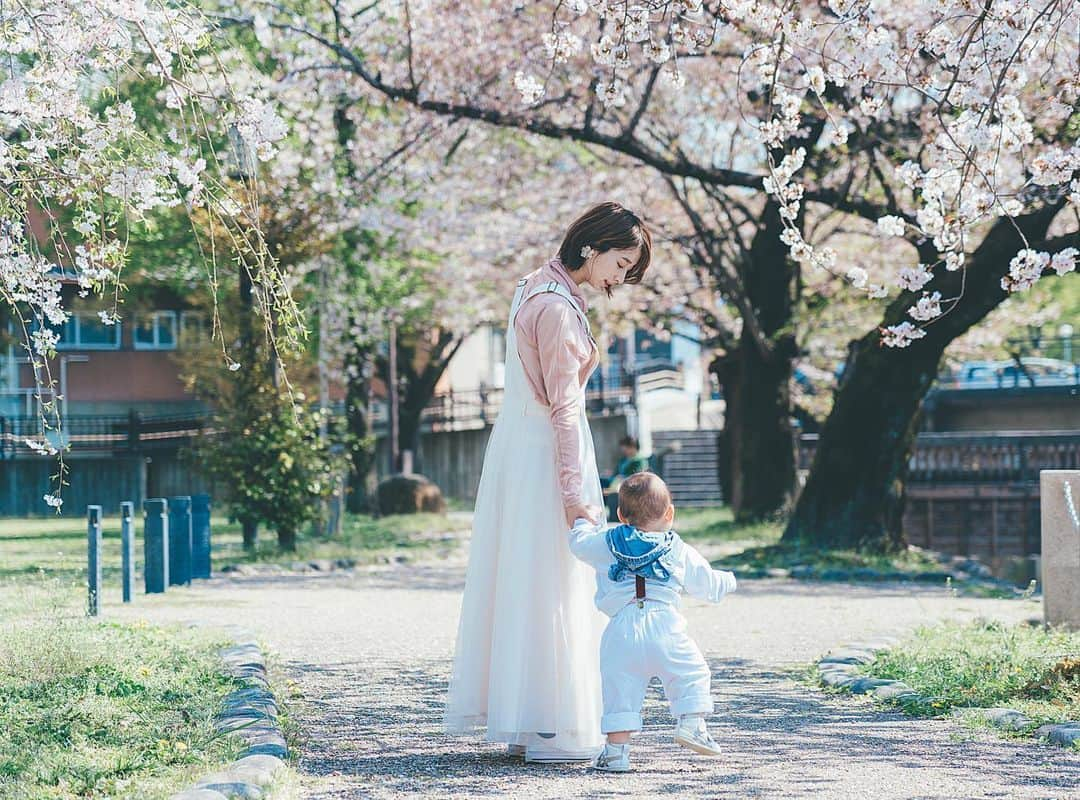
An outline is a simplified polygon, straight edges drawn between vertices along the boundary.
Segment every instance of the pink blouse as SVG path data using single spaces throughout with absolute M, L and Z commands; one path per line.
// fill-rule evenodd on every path
M 584 385 L 599 360 L 599 353 L 589 336 L 585 325 L 566 298 L 555 293 L 545 293 L 531 298 L 520 307 L 514 323 L 519 355 L 527 379 L 538 402 L 549 407 L 555 435 L 558 477 L 563 503 L 566 508 L 582 502 L 582 477 L 580 463 L 582 444 L 579 439 L 579 405 Z M 587 310 L 585 298 L 557 257 L 543 267 L 526 276 L 525 296 L 539 284 L 555 280 L 567 288 L 583 312 Z

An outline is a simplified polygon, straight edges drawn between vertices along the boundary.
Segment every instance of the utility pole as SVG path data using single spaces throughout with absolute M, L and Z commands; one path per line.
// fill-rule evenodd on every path
M 390 474 L 396 473 L 399 469 L 400 446 L 399 437 L 399 401 L 398 396 L 396 322 L 392 320 L 389 325 L 389 384 L 388 388 L 390 424 L 389 436 L 390 450 Z
M 327 334 L 327 327 L 325 322 L 327 303 L 326 297 L 327 291 L 327 278 L 326 274 L 327 264 L 325 260 L 320 266 L 319 275 L 319 329 L 318 354 L 317 358 L 319 389 L 319 408 L 320 412 L 319 431 L 320 438 L 325 446 L 327 435 L 327 412 L 329 404 L 329 392 L 326 359 L 326 351 L 325 342 Z

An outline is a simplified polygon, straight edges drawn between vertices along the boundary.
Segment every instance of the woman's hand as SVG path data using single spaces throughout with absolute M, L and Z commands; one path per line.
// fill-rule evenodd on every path
M 567 528 L 572 527 L 576 519 L 582 518 L 586 519 L 595 525 L 599 520 L 599 509 L 594 506 L 588 505 L 584 503 L 579 503 L 566 508 Z

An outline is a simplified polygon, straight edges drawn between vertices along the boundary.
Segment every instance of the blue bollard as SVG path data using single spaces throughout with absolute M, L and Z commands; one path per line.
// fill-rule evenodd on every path
M 134 580 L 134 525 L 133 521 L 134 505 L 132 501 L 121 502 L 121 541 L 122 573 L 122 599 L 124 603 L 132 602 L 132 596 Z
M 144 501 L 144 563 L 145 593 L 160 593 L 165 592 L 169 583 L 169 522 L 166 510 L 166 499 L 157 498 Z
M 209 579 L 211 575 L 211 551 L 210 496 L 206 494 L 196 494 L 191 497 L 192 539 L 192 578 L 199 579 Z
M 91 505 L 87 507 L 88 525 L 88 601 L 87 612 L 89 616 L 97 616 L 99 612 L 99 602 L 102 580 L 102 567 L 101 552 L 102 544 L 101 505 Z
M 169 585 L 182 585 L 191 583 L 192 558 L 192 539 L 191 496 L 179 496 L 168 499 L 169 529 Z

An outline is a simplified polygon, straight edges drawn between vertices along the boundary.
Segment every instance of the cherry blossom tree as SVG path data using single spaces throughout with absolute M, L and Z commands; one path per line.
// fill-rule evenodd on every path
M 788 536 L 834 544 L 898 542 L 904 465 L 917 427 L 919 406 L 948 344 L 980 320 L 1012 291 L 1027 289 L 1044 274 L 1067 274 L 1075 267 L 1075 105 L 1078 93 L 1075 4 L 1015 2 L 987 4 L 933 0 L 891 5 L 838 1 L 812 6 L 780 2 L 574 2 L 472 7 L 437 2 L 379 7 L 334 4 L 334 25 L 282 16 L 264 6 L 268 25 L 319 42 L 330 60 L 382 95 L 436 114 L 525 130 L 616 152 L 671 178 L 692 208 L 721 195 L 728 206 L 739 201 L 765 235 L 752 237 L 762 255 L 740 277 L 758 320 L 744 316 L 738 359 L 770 402 L 748 390 L 749 408 L 782 407 L 790 375 L 791 298 L 805 270 L 829 273 L 872 302 L 889 298 L 880 321 L 852 347 L 813 472 L 789 525 Z M 845 261 L 809 232 L 835 212 L 863 220 L 878 237 L 906 242 L 907 262 L 891 284 L 858 261 Z M 773 416 L 752 429 L 778 453 L 791 451 L 790 434 Z M 742 462 L 760 476 L 777 459 Z M 697 212 L 711 228 L 718 214 Z
M 300 335 L 299 319 L 256 226 L 241 226 L 251 194 L 226 186 L 220 153 L 222 123 L 233 124 L 237 136 L 261 159 L 271 159 L 284 132 L 282 121 L 261 98 L 230 92 L 211 94 L 197 89 L 214 70 L 212 29 L 195 8 L 154 0 L 27 0 L 0 7 L 0 126 L 0 291 L 4 312 L 22 345 L 34 376 L 39 407 L 41 435 L 27 441 L 36 451 L 57 457 L 59 468 L 45 502 L 59 510 L 65 470 L 58 432 L 62 422 L 49 363 L 66 317 L 60 284 L 67 275 L 77 281 L 80 295 L 112 296 L 112 308 L 100 312 L 105 325 L 116 322 L 130 235 L 157 210 L 172 207 L 201 210 L 236 238 L 249 263 L 259 265 L 259 284 L 278 309 L 285 337 Z M 136 113 L 130 92 L 150 82 L 158 87 L 158 103 L 172 121 L 163 129 L 152 130 Z M 209 254 L 203 259 L 211 279 L 217 263 Z
M 739 433 L 735 440 L 741 445 L 739 455 L 733 459 L 739 465 L 733 472 L 744 475 L 753 469 L 768 474 L 770 479 L 747 483 L 745 493 L 739 492 L 736 502 L 752 516 L 774 510 L 783 503 L 794 480 L 794 447 L 788 420 L 787 394 L 790 375 L 790 346 L 775 347 L 765 338 L 768 332 L 753 322 L 744 327 L 745 334 L 733 337 L 736 343 L 743 339 L 753 344 L 737 349 L 750 364 L 744 368 L 730 371 L 730 397 L 746 396 L 744 402 L 732 402 L 728 428 Z M 328 60 L 325 48 L 334 36 L 343 37 L 350 26 L 326 19 L 320 20 L 310 14 L 304 19 L 309 27 L 301 29 L 295 19 L 280 17 L 280 9 L 256 4 L 251 24 L 293 35 L 323 47 L 323 60 L 312 67 L 327 71 L 340 70 L 354 76 L 351 88 L 361 104 L 368 102 L 372 87 L 355 80 L 355 63 L 338 64 L 335 56 Z M 718 274 L 710 281 L 721 282 L 722 290 L 736 299 L 740 308 L 752 310 L 769 305 L 757 297 L 746 298 L 737 269 L 750 270 L 751 257 L 740 251 L 736 263 L 715 252 L 710 253 L 709 269 Z M 608 148 L 607 161 L 618 160 L 614 165 L 597 162 L 595 153 L 590 155 L 591 165 L 585 168 L 596 171 L 614 166 L 626 171 L 630 185 L 640 182 L 656 183 L 656 174 L 648 157 L 643 161 L 650 169 L 643 172 L 637 148 Z M 452 42 L 416 36 L 413 41 L 418 51 L 438 50 L 429 56 L 435 62 L 453 53 Z M 792 304 L 783 298 L 793 293 L 780 291 L 779 311 L 769 322 L 773 331 L 786 327 L 785 316 Z M 513 117 L 520 123 L 513 126 L 551 138 L 564 136 L 563 132 L 524 124 L 526 117 Z M 486 76 L 483 80 L 493 92 L 507 94 L 505 102 L 517 105 L 515 91 Z M 778 362 L 768 383 L 749 381 L 749 375 L 762 376 L 766 370 L 757 368 L 760 361 Z M 575 174 L 572 181 L 585 196 L 592 183 L 593 192 L 588 202 L 596 201 L 596 184 Z M 469 22 L 498 32 L 499 21 L 480 15 Z M 379 22 L 369 26 L 362 13 L 358 23 L 369 35 L 379 36 Z M 475 113 L 458 115 L 454 113 L 451 118 L 489 122 L 488 117 Z M 462 68 L 482 76 L 490 69 L 471 62 Z M 758 238 L 759 251 L 772 243 L 776 236 Z M 787 283 L 791 283 L 793 270 L 781 260 Z M 321 34 L 312 35 L 323 22 L 330 40 Z M 375 93 L 393 100 L 398 98 L 375 87 Z M 413 106 L 423 112 L 439 111 L 422 104 Z M 474 181 L 462 196 L 469 196 L 480 182 Z M 567 213 L 556 217 L 563 225 L 571 214 Z M 759 281 L 760 291 L 770 288 L 768 281 Z M 588 203 L 581 202 L 572 210 L 575 214 Z M 551 231 L 551 240 L 555 240 L 562 231 Z M 751 228 L 756 224 L 751 214 L 748 218 Z M 771 257 L 763 256 L 766 263 L 773 264 Z M 725 238 L 717 233 L 714 242 Z M 580 140 L 590 144 L 590 136 Z M 549 241 L 547 253 L 554 247 Z

